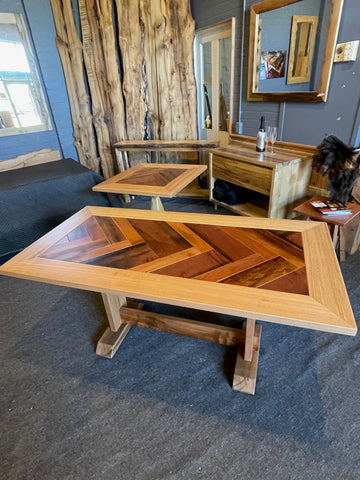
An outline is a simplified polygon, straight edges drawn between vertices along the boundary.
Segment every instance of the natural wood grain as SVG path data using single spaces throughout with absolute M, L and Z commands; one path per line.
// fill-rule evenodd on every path
M 102 356 L 112 359 L 116 352 L 132 326 L 125 323 L 120 313 L 121 309 L 125 305 L 133 309 L 143 309 L 143 304 L 122 297 L 106 294 L 102 294 L 103 299 L 109 323 L 109 327 L 104 332 L 97 344 L 96 349 L 96 354 Z
M 117 332 L 123 322 L 122 321 L 121 316 L 118 310 L 125 305 L 126 305 L 127 301 L 126 297 L 111 295 L 102 293 L 102 297 L 109 322 L 110 330 L 113 332 Z
M 136 141 L 128 140 L 118 142 L 113 145 L 117 150 L 134 151 L 159 151 L 157 150 L 166 151 L 195 151 L 206 150 L 211 148 L 215 148 L 219 146 L 219 142 L 210 140 L 193 140 L 137 140 Z
M 125 338 L 131 327 L 130 325 L 123 325 L 115 332 L 111 331 L 110 328 L 107 328 L 99 340 L 97 344 L 96 350 L 96 354 L 102 356 L 109 358 L 113 358 L 117 350 Z
M 215 205 L 219 204 L 241 215 L 249 215 L 262 217 L 267 216 L 271 218 L 287 218 L 291 213 L 296 201 L 305 197 L 308 187 L 311 170 L 312 155 L 316 147 L 277 141 L 273 156 L 267 153 L 256 152 L 255 139 L 251 137 L 231 135 L 229 145 L 210 150 L 209 169 L 209 198 Z M 217 178 L 247 189 L 248 199 L 244 199 L 244 203 L 236 205 L 228 205 L 213 198 L 212 189 Z M 258 192 L 267 198 L 268 202 L 257 200 Z
M 127 296 L 176 305 L 284 324 L 351 335 L 356 333 L 356 326 L 326 225 L 319 222 L 308 222 L 211 215 L 193 214 L 173 212 L 160 212 L 98 207 L 87 207 L 0 267 L 0 273 L 7 275 L 97 291 L 114 295 Z M 310 295 L 297 294 L 253 288 L 229 284 L 162 275 L 88 264 L 41 258 L 45 251 L 61 240 L 79 225 L 87 221 L 92 216 L 100 216 L 145 221 L 150 220 L 174 223 L 222 225 L 224 227 L 236 227 L 235 231 L 245 228 L 276 231 L 301 232 L 303 237 L 305 261 Z
M 324 215 L 317 211 L 311 204 L 311 202 L 316 201 L 321 201 L 328 200 L 328 198 L 323 196 L 314 196 L 303 203 L 294 208 L 295 212 L 300 214 L 312 218 L 310 219 L 319 220 L 331 224 L 342 226 L 342 227 L 351 223 L 360 213 L 360 205 L 353 203 L 347 203 L 347 209 L 351 210 L 351 215 Z
M 250 362 L 252 362 L 255 339 L 255 320 L 253 319 L 247 319 L 245 328 L 246 328 L 245 346 L 244 351 L 244 360 Z
M 96 141 L 93 130 L 92 122 L 88 120 L 92 118 L 89 98 L 83 72 L 83 65 L 82 46 L 78 34 L 75 22 L 71 0 L 51 0 L 51 4 L 56 30 L 56 43 L 63 67 L 69 99 L 73 128 L 74 143 L 80 162 L 87 167 L 99 173 L 99 161 L 97 155 Z
M 166 332 L 199 339 L 230 346 L 234 346 L 243 344 L 245 340 L 245 334 L 244 330 L 224 326 L 205 322 L 171 316 L 149 312 L 141 311 L 130 308 L 122 307 L 120 313 L 123 322 L 128 325 L 137 326 L 154 330 Z
M 292 21 L 288 67 L 287 80 L 287 84 L 292 84 L 305 82 L 309 82 L 312 70 L 312 64 L 318 20 L 318 16 L 300 15 L 293 15 Z M 298 45 L 297 42 L 297 35 L 298 37 Z
M 82 35 L 83 53 L 88 83 L 91 95 L 92 119 L 96 134 L 102 172 L 106 179 L 113 176 L 118 170 L 114 162 L 111 146 L 114 142 L 126 138 L 124 118 L 124 109 L 119 72 L 112 18 L 112 3 L 105 0 L 79 0 L 79 10 Z
M 92 190 L 119 194 L 124 193 L 134 195 L 141 195 L 157 197 L 174 197 L 175 195 L 207 169 L 207 165 L 175 164 L 144 164 L 140 163 L 135 166 L 124 171 L 117 175 L 94 186 Z
M 252 357 L 252 361 L 247 361 L 243 358 L 242 354 L 242 350 L 240 347 L 238 350 L 233 379 L 232 388 L 235 390 L 254 395 L 255 393 L 257 373 L 259 354 L 259 349 L 261 334 L 261 325 L 256 324 L 255 328 L 254 341 L 254 348 Z
M 273 169 L 245 162 L 241 162 L 216 155 L 212 156 L 213 166 L 213 176 L 222 180 L 265 194 L 270 195 L 272 181 Z
M 330 226 L 335 228 L 332 233 L 335 248 L 339 242 L 339 257 L 340 261 L 344 261 L 346 257 L 345 251 L 347 251 L 351 254 L 355 253 L 358 250 L 360 242 L 360 205 L 355 203 L 348 203 L 347 207 L 352 213 L 348 215 L 324 215 L 318 212 L 310 203 L 314 201 L 323 201 L 328 199 L 328 197 L 322 196 L 316 196 L 311 198 L 302 204 L 294 208 L 294 212 L 298 213 L 312 219 L 325 222 Z
M 346 294 L 346 289 L 344 283 L 340 281 L 341 277 L 341 272 L 330 239 L 328 230 L 326 224 L 319 221 L 319 228 L 303 233 L 303 238 L 308 277 L 309 289 L 312 298 L 322 304 L 327 306 L 330 310 L 344 319 L 344 321 L 349 323 L 352 321 L 349 315 L 351 308 L 349 300 Z
M 41 150 L 32 152 L 25 154 L 9 159 L 0 161 L 0 172 L 15 169 L 26 167 L 59 160 L 61 159 L 60 152 L 57 150 L 51 150 L 50 148 L 46 148 Z
M 358 217 L 350 224 L 344 227 L 345 243 L 345 249 L 347 253 L 353 254 L 359 249 L 360 243 L 360 218 Z

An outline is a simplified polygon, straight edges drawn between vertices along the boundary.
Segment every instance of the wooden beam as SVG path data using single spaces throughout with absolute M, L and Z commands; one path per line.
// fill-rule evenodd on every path
M 126 307 L 120 307 L 120 314 L 123 324 L 138 326 L 164 332 L 171 333 L 221 344 L 229 346 L 234 346 L 243 344 L 245 340 L 245 334 L 244 330 L 209 323 L 205 322 L 187 319 L 137 310 Z M 255 338 L 254 344 L 257 343 Z

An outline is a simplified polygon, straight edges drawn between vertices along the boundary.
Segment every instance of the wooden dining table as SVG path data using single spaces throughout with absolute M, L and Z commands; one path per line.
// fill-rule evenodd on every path
M 187 213 L 94 207 L 85 207 L 0 267 L 0 274 L 98 292 L 102 293 L 109 324 L 96 347 L 97 354 L 112 358 L 131 326 L 139 326 L 215 342 L 237 348 L 237 356 L 232 385 L 235 390 L 254 394 L 256 382 L 260 344 L 261 324 L 274 323 L 352 336 L 356 334 L 357 328 L 345 286 L 326 224 L 318 222 Z M 243 320 L 241 328 L 186 318 L 175 317 L 141 309 L 141 300 L 229 315 Z M 276 337 L 274 340 L 274 355 L 276 355 Z

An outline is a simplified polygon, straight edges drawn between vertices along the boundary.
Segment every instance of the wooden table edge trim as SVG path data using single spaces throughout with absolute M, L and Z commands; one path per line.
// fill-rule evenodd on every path
M 66 262 L 67 271 L 64 278 L 63 272 L 63 261 L 38 258 L 34 260 L 27 260 L 17 269 L 16 264 L 8 262 L 0 267 L 0 274 L 58 285 L 110 294 L 142 299 L 149 301 L 224 314 L 242 318 L 251 318 L 267 322 L 280 324 L 353 336 L 357 331 L 356 324 L 337 315 L 321 303 L 308 296 L 233 285 L 228 285 L 204 281 L 200 299 L 197 286 L 200 280 L 176 278 L 169 287 L 168 276 L 151 273 L 146 277 L 140 272 L 128 270 L 119 270 L 115 268 Z M 103 278 L 107 279 L 108 287 L 103 286 Z M 271 304 L 271 314 L 267 313 Z M 339 317 L 343 324 L 339 327 Z M 298 318 L 300 310 L 302 317 Z

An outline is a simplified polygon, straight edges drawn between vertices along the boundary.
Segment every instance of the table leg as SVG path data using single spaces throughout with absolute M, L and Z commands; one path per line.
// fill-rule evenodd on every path
M 261 327 L 259 324 L 255 324 L 255 320 L 251 319 L 247 319 L 246 324 L 246 331 L 245 344 L 244 348 L 238 348 L 236 363 L 234 373 L 232 389 L 253 395 L 255 392 L 260 343 L 261 331 Z
M 343 227 L 339 226 L 339 260 L 341 261 L 345 261 L 346 257 L 345 248 L 346 247 L 345 243 L 345 238 L 344 231 Z
M 334 247 L 334 249 L 336 249 L 339 239 L 339 226 L 337 225 L 332 225 L 330 230 L 332 238 L 332 242 Z
M 162 203 L 160 197 L 152 197 L 151 200 L 151 210 L 160 211 L 164 211 L 164 208 Z
M 117 161 L 117 165 L 120 173 L 121 172 L 122 172 L 129 168 L 129 164 L 127 152 L 119 149 L 115 148 L 115 153 Z M 122 196 L 125 202 L 126 203 L 130 203 L 131 199 L 130 195 L 126 194 L 122 195 Z
M 109 323 L 109 327 L 107 328 L 97 344 L 96 351 L 97 354 L 111 359 L 114 355 L 130 329 L 130 325 L 124 324 L 122 322 L 120 314 L 120 308 L 129 304 L 126 297 L 119 296 L 102 293 L 102 296 Z

